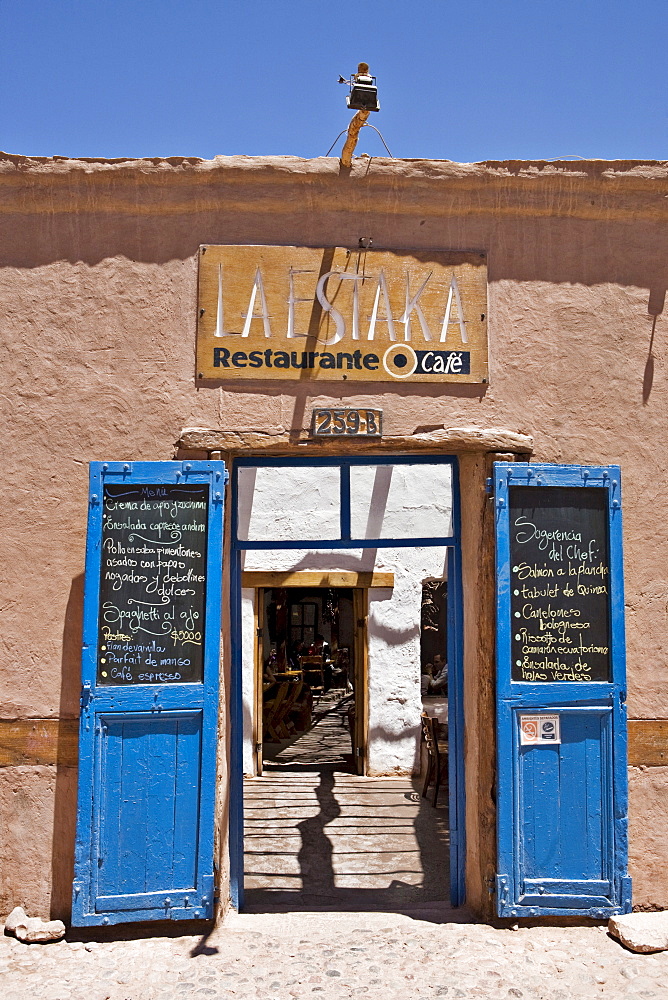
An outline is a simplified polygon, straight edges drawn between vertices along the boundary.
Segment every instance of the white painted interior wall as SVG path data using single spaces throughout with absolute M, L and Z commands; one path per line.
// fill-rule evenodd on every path
M 377 571 L 394 573 L 394 589 L 369 589 L 368 624 L 369 722 L 367 769 L 369 775 L 409 774 L 419 770 L 419 736 L 422 705 L 420 690 L 420 624 L 422 585 L 427 580 L 446 579 L 446 547 L 408 547 L 332 550 L 247 550 L 243 555 L 243 569 L 268 571 L 303 570 Z M 452 534 L 452 492 L 450 465 L 362 465 L 351 468 L 351 526 L 353 538 L 397 538 L 446 536 Z M 339 511 L 338 468 L 294 467 L 241 469 L 238 504 L 239 537 L 254 540 L 307 540 L 339 538 Z M 253 774 L 252 729 L 254 670 L 254 590 L 242 590 L 242 635 L 244 720 L 244 773 Z

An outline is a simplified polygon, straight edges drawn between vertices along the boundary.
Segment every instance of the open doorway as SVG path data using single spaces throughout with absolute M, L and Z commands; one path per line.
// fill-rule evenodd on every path
M 448 906 L 449 840 L 447 752 L 447 581 L 429 579 L 418 586 L 413 605 L 420 638 L 414 645 L 416 660 L 405 664 L 407 672 L 421 673 L 423 719 L 429 722 L 428 736 L 440 743 L 441 759 L 431 754 L 427 741 L 415 733 L 420 755 L 413 774 L 364 777 L 364 742 L 369 736 L 356 725 L 357 716 L 365 716 L 367 628 L 368 589 L 356 588 L 269 587 L 256 589 L 256 674 L 258 743 L 256 777 L 245 781 L 246 877 L 245 908 L 257 911 L 307 909 L 412 910 Z
M 440 456 L 239 458 L 233 470 L 232 538 L 233 690 L 230 843 L 232 901 L 242 908 L 410 908 L 432 902 L 459 905 L 463 897 L 464 816 L 461 698 L 461 562 L 456 461 Z M 437 717 L 450 752 L 442 757 L 438 800 L 423 738 L 423 713 Z M 437 634 L 424 637 L 430 604 L 438 604 Z M 353 642 L 341 623 L 352 603 Z M 339 608 L 338 634 L 327 601 Z
M 365 643 L 365 619 L 359 610 L 363 603 L 363 593 L 358 589 L 330 587 L 270 587 L 257 589 L 256 669 L 255 686 L 255 774 L 326 769 L 349 774 L 364 773 Z

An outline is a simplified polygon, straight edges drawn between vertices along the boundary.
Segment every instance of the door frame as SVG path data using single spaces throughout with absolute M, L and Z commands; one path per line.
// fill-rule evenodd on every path
M 353 671 L 355 679 L 354 692 L 355 717 L 353 737 L 353 770 L 360 776 L 366 775 L 368 758 L 368 704 L 368 605 L 369 599 L 368 588 L 353 588 L 354 654 Z
M 254 612 L 253 616 L 254 638 L 253 712 L 251 731 L 252 744 L 252 754 L 255 772 L 255 776 L 263 776 L 263 668 L 264 652 L 262 637 L 264 624 L 264 595 L 267 588 L 263 586 L 254 588 Z
M 261 636 L 264 620 L 264 594 L 267 589 L 278 587 L 297 589 L 341 589 L 352 590 L 353 596 L 354 644 L 353 656 L 355 683 L 355 717 L 354 746 L 362 748 L 362 755 L 354 755 L 354 770 L 359 775 L 366 774 L 368 719 L 368 654 L 367 631 L 368 587 L 355 587 L 352 579 L 365 575 L 353 573 L 318 573 L 319 580 L 317 584 L 301 582 L 301 578 L 308 580 L 309 574 L 292 573 L 284 574 L 288 582 L 279 583 L 271 579 L 281 575 L 274 572 L 264 573 L 257 571 L 254 575 L 258 581 L 264 576 L 269 582 L 265 585 L 259 584 L 254 587 L 254 651 L 252 736 L 253 744 L 253 757 L 256 777 L 263 776 L 263 715 L 262 682 L 264 653 Z M 351 578 L 350 585 L 339 581 L 347 577 Z
M 463 594 L 462 575 L 460 474 L 458 456 L 437 454 L 375 454 L 354 455 L 344 453 L 327 456 L 284 456 L 245 455 L 232 458 L 230 501 L 228 523 L 230 562 L 230 646 L 231 666 L 230 689 L 230 758 L 229 807 L 230 901 L 235 910 L 243 909 L 244 902 L 243 697 L 242 588 L 244 576 L 242 558 L 245 550 L 307 549 L 311 551 L 344 549 L 438 546 L 453 550 L 449 563 L 454 572 L 453 585 L 448 587 L 449 619 L 456 627 L 450 648 L 454 657 L 448 662 L 449 798 L 450 851 L 450 901 L 453 906 L 464 905 L 466 892 L 466 806 L 464 752 Z M 341 469 L 340 502 L 341 531 L 339 539 L 250 541 L 238 537 L 239 468 L 307 467 L 337 467 Z M 360 465 L 424 465 L 446 464 L 451 466 L 452 516 L 452 535 L 435 537 L 351 539 L 350 498 L 350 467 Z

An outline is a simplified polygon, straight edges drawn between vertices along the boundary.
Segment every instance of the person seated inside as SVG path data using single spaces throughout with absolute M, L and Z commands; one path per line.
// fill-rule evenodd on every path
M 448 674 L 447 665 L 442 654 L 435 654 L 433 664 L 433 673 L 431 682 L 429 686 L 429 694 L 447 696 Z
M 263 684 L 271 684 L 276 682 L 275 670 L 276 668 L 276 655 L 274 649 L 264 662 L 263 669 Z
M 421 677 L 421 695 L 424 696 L 429 694 L 429 690 L 433 679 L 433 662 L 428 662 L 424 665 Z
M 350 666 L 349 653 L 348 648 L 342 647 L 335 652 L 333 660 L 333 686 L 343 688 L 347 691 L 353 689 L 349 682 L 349 670 Z
M 319 633 L 315 636 L 315 640 L 309 650 L 309 655 L 318 656 L 322 657 L 323 665 L 324 693 L 328 692 L 332 686 L 333 669 L 330 655 L 331 649 L 329 643 L 326 642 L 323 635 Z
M 292 649 L 290 658 L 291 664 L 291 668 L 298 671 L 301 667 L 301 657 L 307 654 L 307 644 L 300 640 L 295 640 L 292 645 Z
M 263 702 L 269 701 L 275 696 L 279 686 L 279 682 L 275 675 L 276 667 L 276 655 L 275 650 L 273 650 L 264 662 L 263 667 L 262 683 L 263 689 Z

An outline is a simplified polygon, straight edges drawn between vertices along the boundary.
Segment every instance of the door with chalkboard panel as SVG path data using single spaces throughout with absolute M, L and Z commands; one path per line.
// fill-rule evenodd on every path
M 223 462 L 213 461 L 171 462 L 91 463 L 84 605 L 78 803 L 72 923 L 79 926 L 147 920 L 212 918 L 214 905 L 213 839 L 220 640 L 224 488 L 228 476 Z
M 631 910 L 631 881 L 627 873 L 626 696 L 621 497 L 620 468 L 496 462 L 490 485 L 495 509 L 497 613 L 497 910 L 499 917 L 578 914 L 600 917 Z

